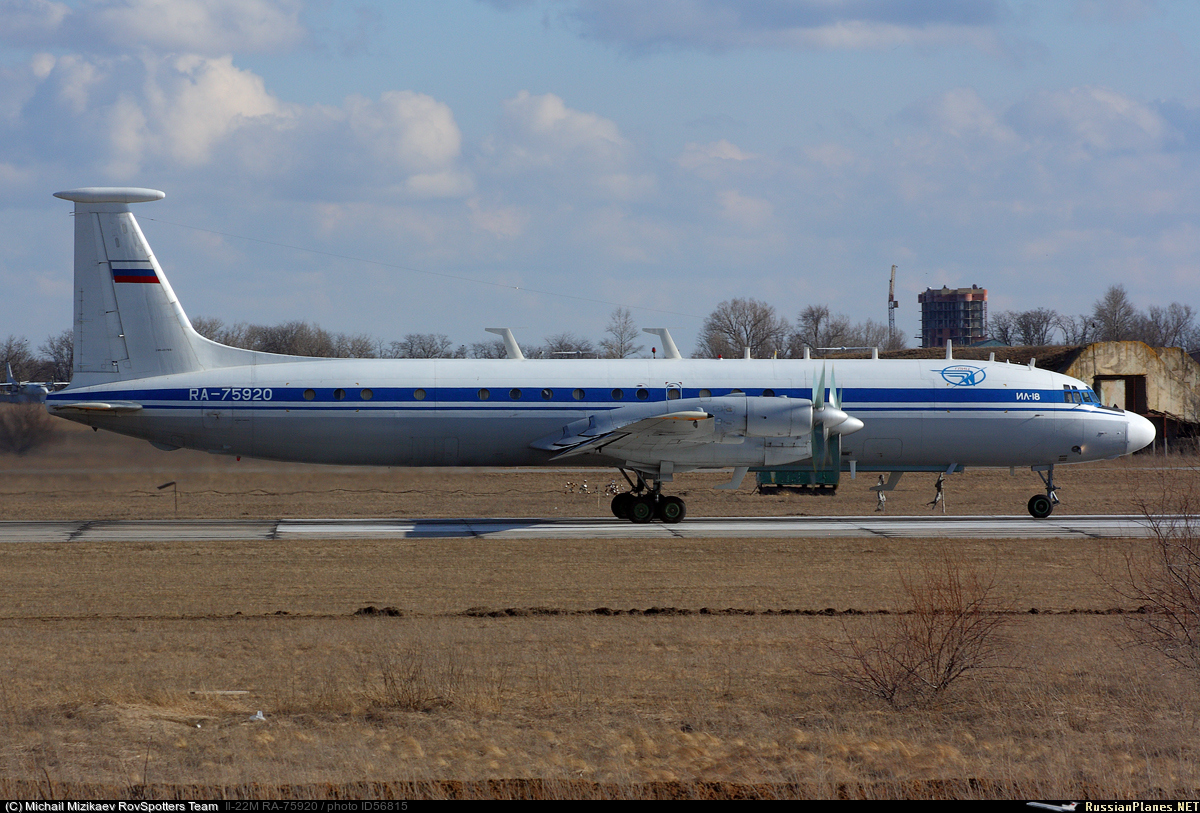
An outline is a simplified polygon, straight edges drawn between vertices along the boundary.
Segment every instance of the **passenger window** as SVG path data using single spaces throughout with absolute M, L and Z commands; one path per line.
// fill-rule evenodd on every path
M 371 400 L 373 397 L 373 390 L 365 388 L 360 392 L 360 397 L 364 400 Z
M 611 391 L 611 396 L 613 400 L 621 400 L 623 397 L 623 392 L 620 388 L 616 388 Z
M 676 388 L 668 388 L 667 392 L 667 396 L 668 400 L 676 400 L 680 398 L 681 394 L 680 389 Z
M 415 389 L 413 395 L 414 395 L 414 399 L 420 401 L 426 399 L 426 391 L 423 389 Z
M 345 397 L 345 393 L 344 389 L 339 388 L 334 391 L 333 395 L 335 400 L 342 401 Z
M 314 400 L 316 395 L 314 389 L 306 389 L 303 394 L 304 399 L 310 401 Z
M 702 389 L 698 392 L 700 398 L 711 398 L 711 391 L 708 389 Z
M 487 400 L 490 398 L 490 394 L 489 390 L 485 388 L 481 388 L 478 392 L 478 396 L 480 400 Z
M 584 390 L 580 388 L 573 389 L 572 395 L 575 400 L 583 400 L 585 396 Z
M 649 396 L 648 390 L 642 389 L 638 389 L 636 393 L 636 397 L 640 400 L 647 400 Z
M 763 397 L 775 397 L 776 393 L 773 389 L 764 389 L 762 393 Z
M 522 391 L 518 388 L 514 388 L 510 390 L 509 395 L 512 400 L 521 400 Z
M 542 390 L 541 395 L 542 399 L 548 401 L 553 398 L 553 390 L 548 388 Z

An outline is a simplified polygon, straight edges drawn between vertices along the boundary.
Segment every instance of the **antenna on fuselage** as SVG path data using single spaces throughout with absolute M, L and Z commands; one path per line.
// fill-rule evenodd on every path
M 947 339 L 945 346 L 946 353 L 944 358 L 947 360 L 953 360 L 953 354 L 952 356 L 953 347 L 952 340 Z
M 667 328 L 643 328 L 643 332 L 659 336 L 660 338 L 663 350 L 663 359 L 681 359 L 682 357 Z
M 525 358 L 510 328 L 485 328 L 486 331 L 501 336 L 505 344 L 507 359 L 524 360 Z

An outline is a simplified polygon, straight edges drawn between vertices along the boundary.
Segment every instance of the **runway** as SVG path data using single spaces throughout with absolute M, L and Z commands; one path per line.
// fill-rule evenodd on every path
M 622 539 L 790 537 L 822 538 L 869 537 L 902 538 L 1134 538 L 1154 535 L 1150 522 L 1138 515 L 1091 515 L 1036 519 L 1024 516 L 918 517 L 777 517 L 693 518 L 674 525 L 655 523 L 640 525 L 614 519 L 590 518 L 369 519 L 173 520 L 0 522 L 0 543 L 150 542 L 383 538 L 412 539 L 466 538 L 503 539 L 561 538 L 566 539 Z M 1184 517 L 1162 517 L 1158 526 L 1184 522 Z

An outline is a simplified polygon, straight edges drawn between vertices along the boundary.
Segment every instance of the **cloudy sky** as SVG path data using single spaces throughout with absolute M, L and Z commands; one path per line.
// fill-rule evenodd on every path
M 379 3 L 320 0 L 0 0 L 0 292 L 0 332 L 39 341 L 71 324 L 71 206 L 51 193 L 80 186 L 127 185 L 162 189 L 167 199 L 133 209 L 189 315 L 265 323 L 297 319 L 389 340 L 410 332 L 442 332 L 459 344 L 488 339 L 484 326 L 512 326 L 527 345 L 564 330 L 599 339 L 614 306 L 628 306 L 641 326 L 669 326 L 685 353 L 712 307 L 734 296 L 766 300 L 791 319 L 809 303 L 885 323 L 889 266 L 898 265 L 899 326 L 911 337 L 919 327 L 916 294 L 929 286 L 986 286 L 993 311 L 1048 306 L 1074 315 L 1087 310 L 1109 284 L 1124 283 L 1138 306 L 1182 301 L 1200 308 L 1200 3 L 1162 0 L 453 0 Z

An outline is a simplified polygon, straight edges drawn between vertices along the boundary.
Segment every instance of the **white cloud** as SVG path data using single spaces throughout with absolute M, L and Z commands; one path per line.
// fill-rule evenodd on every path
M 65 3 L 51 2 L 47 0 L 0 0 L 0 41 L 6 41 L 18 45 L 43 42 L 49 40 L 60 27 L 70 13 L 70 9 Z
M 85 7 L 80 24 L 113 45 L 140 46 L 163 50 L 210 54 L 255 51 L 271 51 L 292 46 L 303 39 L 305 32 L 299 20 L 300 3 L 293 0 L 121 0 L 114 2 Z
M 414 172 L 449 166 L 461 155 L 461 135 L 449 107 L 427 95 L 408 91 L 386 91 L 376 103 L 357 95 L 349 98 L 345 106 L 348 125 L 357 142 L 371 150 L 373 157 L 380 162 Z
M 596 114 L 569 108 L 561 98 L 553 94 L 534 95 L 522 90 L 517 96 L 503 102 L 501 119 L 497 135 L 486 140 L 484 150 L 489 169 L 509 177 L 534 173 L 543 188 L 567 189 L 574 197 L 583 187 L 608 199 L 628 200 L 647 195 L 657 187 L 655 175 L 636 168 L 635 150 L 613 121 Z
M 727 190 L 720 194 L 719 198 L 723 217 L 744 229 L 751 230 L 762 230 L 769 227 L 774 216 L 774 206 L 768 201 L 761 198 L 747 196 L 736 190 Z
M 0 0 L 0 39 L 21 46 L 52 44 L 85 53 L 110 53 L 114 47 L 128 51 L 189 52 L 213 56 L 231 52 L 253 52 L 276 51 L 294 46 L 305 38 L 306 32 L 300 21 L 300 0 L 95 0 L 74 6 L 43 0 Z
M 1015 132 L 1002 121 L 1002 117 L 977 95 L 975 89 L 964 87 L 952 89 L 940 95 L 911 106 L 903 113 L 903 117 L 917 126 L 938 136 L 949 136 L 955 139 L 979 139 L 992 142 L 1012 142 L 1016 140 Z
M 724 162 L 742 162 L 756 160 L 759 156 L 745 151 L 729 141 L 723 139 L 709 144 L 687 143 L 678 161 L 679 165 L 685 169 L 692 170 L 707 166 L 711 166 Z
M 863 0 L 798 0 L 748 3 L 737 0 L 667 0 L 651 3 L 634 0 L 575 0 L 559 15 L 586 37 L 609 42 L 637 52 L 662 48 L 696 48 L 716 51 L 749 48 L 830 49 L 882 49 L 900 45 L 939 46 L 965 43 L 986 50 L 995 50 L 998 41 L 993 29 L 1008 16 L 1002 0 L 945 3 L 882 3 Z
M 560 165 L 570 160 L 579 160 L 589 163 L 622 163 L 629 146 L 614 122 L 592 113 L 586 113 L 568 108 L 560 97 L 550 93 L 536 96 L 522 90 L 517 96 L 504 102 L 502 126 L 507 136 L 503 159 L 507 164 L 517 167 L 549 166 Z
M 1180 136 L 1157 111 L 1147 105 L 1108 88 L 1091 86 L 1061 91 L 1043 91 L 1015 107 L 1010 118 L 1026 137 L 1040 139 L 1067 148 L 1077 156 L 1113 151 L 1145 151 L 1161 149 L 1169 143 L 1179 140 Z

